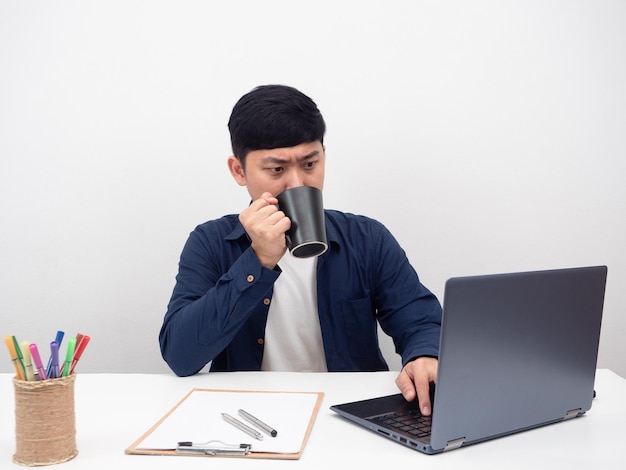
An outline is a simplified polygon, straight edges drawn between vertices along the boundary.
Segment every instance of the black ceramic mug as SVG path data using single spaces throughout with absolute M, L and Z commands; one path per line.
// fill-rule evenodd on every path
M 286 190 L 277 196 L 279 207 L 291 221 L 291 227 L 286 234 L 287 247 L 294 257 L 303 258 L 318 256 L 325 252 L 328 248 L 326 237 L 324 214 L 322 193 L 319 189 L 309 186 L 300 186 Z

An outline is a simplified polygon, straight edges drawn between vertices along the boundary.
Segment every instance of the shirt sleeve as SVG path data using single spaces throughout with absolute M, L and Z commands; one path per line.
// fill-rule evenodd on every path
M 393 339 L 396 350 L 401 356 L 403 365 L 414 358 L 422 356 L 438 357 L 442 311 L 441 305 L 435 295 L 422 284 L 417 273 L 410 263 L 404 251 L 393 236 L 386 228 L 382 227 L 375 242 L 378 260 L 377 264 L 377 286 L 375 294 L 375 304 L 377 308 L 378 319 L 382 329 Z
M 195 230 L 189 237 L 181 254 L 176 282 L 160 333 L 159 338 L 162 356 L 173 371 L 180 376 L 194 375 L 218 355 L 235 337 L 258 303 L 270 291 L 280 272 L 262 267 L 251 248 L 247 248 L 230 267 L 221 268 L 229 263 L 224 258 L 223 247 L 216 246 L 215 241 L 207 240 L 202 232 Z

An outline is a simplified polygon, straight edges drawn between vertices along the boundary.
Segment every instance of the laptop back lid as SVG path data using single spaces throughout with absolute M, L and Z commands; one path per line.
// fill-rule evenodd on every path
M 450 449 L 577 416 L 590 409 L 592 400 L 607 270 L 605 266 L 453 278 L 446 282 L 443 306 L 443 321 L 438 374 L 433 417 L 431 443 L 433 449 Z

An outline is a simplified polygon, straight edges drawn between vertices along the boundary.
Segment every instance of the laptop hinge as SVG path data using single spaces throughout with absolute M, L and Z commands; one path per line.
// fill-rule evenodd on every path
M 462 446 L 465 440 L 464 436 L 463 438 L 456 439 L 448 442 L 445 448 L 444 447 L 444 452 L 447 451 L 457 449 Z
M 583 409 L 579 408 L 578 409 L 570 410 L 567 412 L 565 417 L 564 418 L 565 420 L 577 417 L 578 416 L 579 416 Z

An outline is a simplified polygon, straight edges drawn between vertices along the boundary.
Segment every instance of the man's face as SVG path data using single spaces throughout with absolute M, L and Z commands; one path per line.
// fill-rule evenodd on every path
M 253 200 L 258 199 L 264 191 L 276 196 L 287 189 L 299 186 L 312 186 L 322 190 L 324 179 L 325 147 L 318 140 L 316 142 L 300 144 L 292 147 L 264 150 L 257 150 L 249 152 L 245 160 L 245 169 L 241 164 L 240 160 L 233 156 L 229 157 L 228 163 L 231 173 L 238 184 L 247 187 L 249 193 Z

